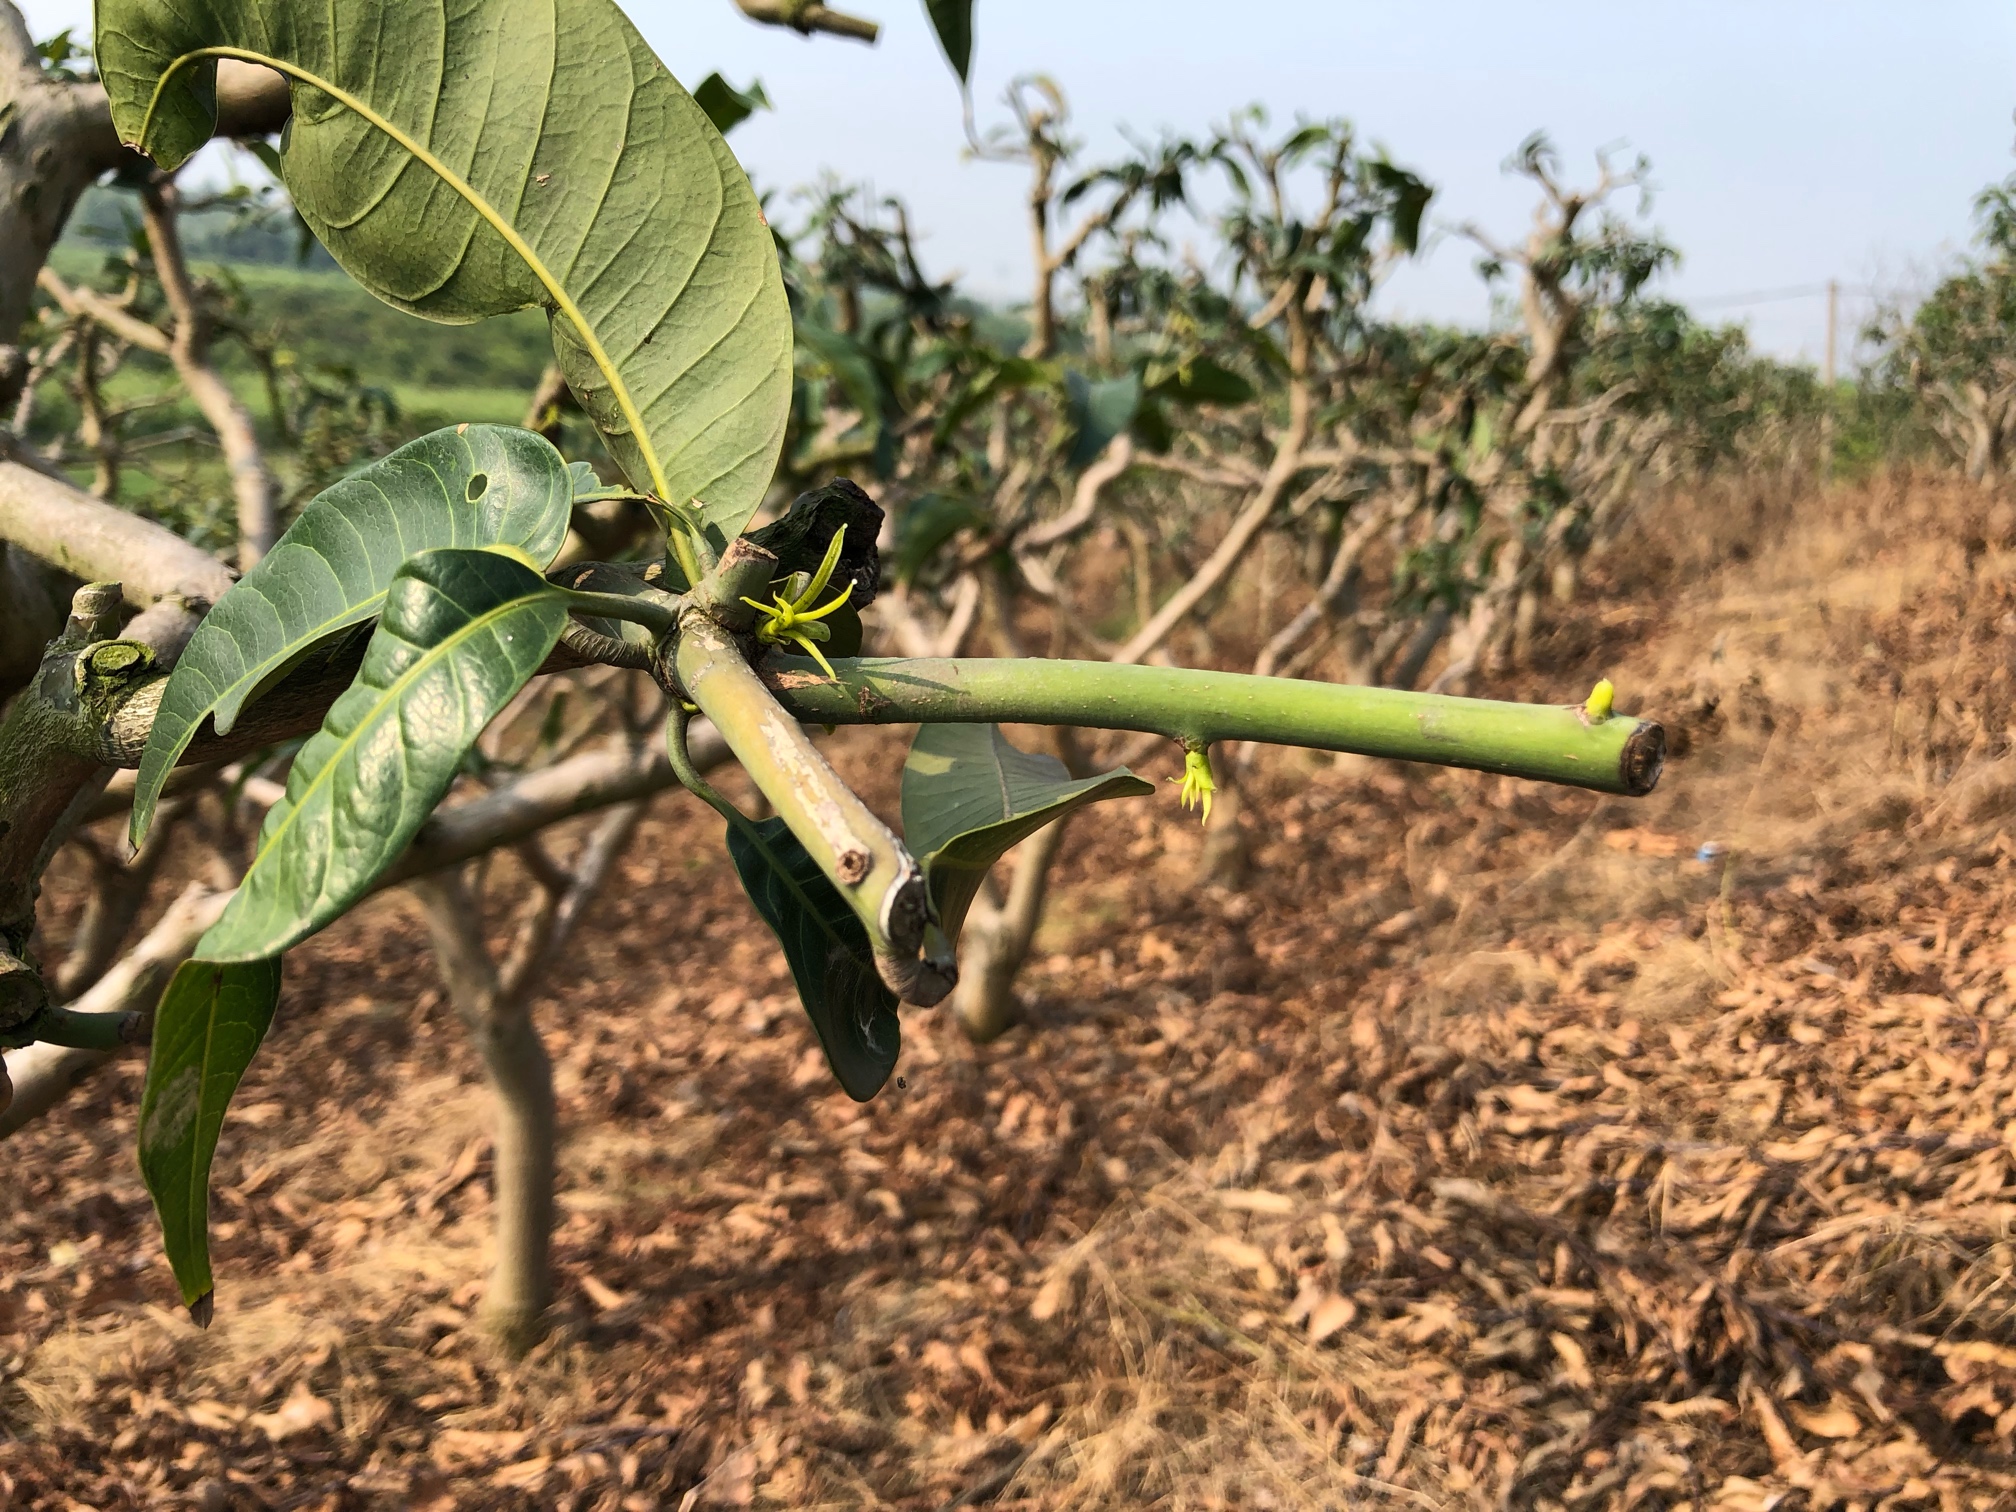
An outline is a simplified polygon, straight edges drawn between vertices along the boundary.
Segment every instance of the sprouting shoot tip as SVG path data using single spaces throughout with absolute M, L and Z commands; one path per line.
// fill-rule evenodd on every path
M 1601 722 L 1609 718 L 1612 712 L 1615 691 L 1613 683 L 1605 677 L 1597 682 L 1585 703 L 1583 711 L 1587 719 L 1592 723 Z

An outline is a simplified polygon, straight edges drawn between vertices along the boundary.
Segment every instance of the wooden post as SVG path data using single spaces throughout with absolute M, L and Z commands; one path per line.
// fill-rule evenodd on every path
M 1827 284 L 1826 331 L 1824 353 L 1824 405 L 1822 418 L 1821 457 L 1822 482 L 1830 480 L 1834 460 L 1839 282 L 1830 277 Z
M 1831 278 L 1827 284 L 1827 302 L 1824 374 L 1825 384 L 1831 396 L 1836 380 L 1836 365 L 1839 285 L 1837 280 Z

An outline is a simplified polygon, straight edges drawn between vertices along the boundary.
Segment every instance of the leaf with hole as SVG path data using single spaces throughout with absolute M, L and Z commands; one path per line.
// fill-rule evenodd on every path
M 780 940 L 802 1002 L 834 1075 L 849 1096 L 860 1102 L 874 1097 L 892 1072 L 900 1052 L 901 1034 L 895 996 L 880 978 L 865 926 L 781 817 L 757 823 L 730 821 L 727 838 L 729 852 L 751 903 Z
M 1049 755 L 1024 752 L 1010 744 L 997 725 L 985 724 L 922 724 L 904 767 L 901 792 L 905 845 L 918 859 L 942 930 L 954 941 L 988 870 L 1013 845 L 1085 805 L 1105 799 L 1152 794 L 1153 786 L 1124 768 L 1084 779 L 1072 779 L 1061 761 Z
M 382 870 L 399 856 L 449 786 L 485 726 L 516 695 L 556 644 L 568 613 L 563 594 L 506 549 L 442 549 L 421 553 L 402 566 L 385 597 L 383 612 L 354 684 L 333 704 L 322 727 L 295 758 L 283 798 L 268 811 L 256 854 L 230 905 L 203 942 L 207 958 L 237 961 L 275 955 L 328 924 L 359 899 Z
M 285 188 L 334 259 L 380 299 L 428 318 L 459 323 L 537 305 L 548 310 L 556 354 L 568 382 L 630 480 L 678 509 L 696 501 L 709 531 L 725 545 L 758 506 L 780 450 L 790 403 L 792 332 L 774 240 L 746 177 L 707 114 L 677 83 L 612 0 L 470 0 L 448 7 L 397 0 L 331 0 L 312 6 L 258 0 L 98 0 L 96 54 L 119 135 L 171 170 L 187 160 L 214 132 L 216 58 L 229 56 L 278 68 L 291 82 L 295 108 L 281 148 Z
M 213 1284 L 208 1245 L 209 1172 L 228 1103 L 272 1022 L 280 988 L 281 963 L 278 957 L 227 964 L 200 958 L 184 962 L 172 978 L 157 1008 L 138 1121 L 139 1163 L 161 1223 L 166 1251 L 186 1305 L 206 1323 Z
M 308 654 L 377 615 L 389 583 L 409 556 L 435 547 L 513 546 L 543 565 L 557 553 L 568 529 L 572 488 L 568 469 L 552 446 L 534 433 L 495 425 L 470 425 L 425 435 L 328 488 L 309 503 L 268 555 L 225 594 L 198 626 L 168 680 L 138 771 L 129 833 L 135 847 L 145 837 L 164 781 L 208 717 L 219 735 L 229 733 L 245 705 L 297 667 Z

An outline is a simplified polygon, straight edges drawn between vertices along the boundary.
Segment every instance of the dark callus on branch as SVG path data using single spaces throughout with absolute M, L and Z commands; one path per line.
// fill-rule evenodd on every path
M 828 585 L 833 594 L 852 586 L 849 605 L 857 610 L 872 602 L 878 590 L 880 566 L 877 544 L 884 517 L 881 507 L 852 480 L 840 479 L 799 495 L 785 515 L 769 525 L 748 533 L 748 538 L 778 557 L 780 576 L 817 571 L 834 534 L 844 526 L 846 533 L 842 554 Z

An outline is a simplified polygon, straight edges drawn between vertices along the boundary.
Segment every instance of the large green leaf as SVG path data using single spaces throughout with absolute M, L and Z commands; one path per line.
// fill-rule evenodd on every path
M 949 63 L 963 85 L 968 82 L 971 61 L 973 0 L 924 0 L 925 8 Z
M 858 1102 L 871 1099 L 891 1075 L 900 1051 L 900 1026 L 895 996 L 879 977 L 866 930 L 857 915 L 780 817 L 747 827 L 731 821 L 727 838 L 730 855 L 753 905 L 779 938 L 803 1004 L 837 1081 Z
M 190 959 L 175 972 L 157 1008 L 138 1124 L 139 1164 L 161 1222 L 166 1250 L 184 1301 L 206 1323 L 212 1283 L 207 1234 L 210 1168 L 228 1102 L 272 1022 L 281 983 L 281 961 L 275 958 L 226 964 L 204 959 Z
M 447 790 L 468 750 L 489 722 L 532 676 L 557 641 L 568 613 L 563 596 L 527 564 L 500 551 L 441 548 L 419 554 L 402 566 L 385 598 L 383 612 L 354 684 L 333 704 L 321 730 L 306 743 L 292 765 L 284 797 L 267 814 L 256 856 L 226 911 L 202 943 L 207 959 L 248 960 L 276 955 L 342 914 L 401 852 Z
M 556 353 L 570 385 L 631 480 L 677 507 L 699 499 L 708 525 L 725 541 L 759 505 L 781 446 L 790 402 L 792 332 L 775 246 L 748 180 L 708 117 L 658 60 L 612 0 L 463 0 L 452 6 L 404 0 L 322 0 L 314 5 L 252 0 L 97 0 L 96 51 L 118 133 L 170 169 L 188 159 L 215 129 L 215 57 L 231 55 L 277 67 L 293 81 L 294 113 L 281 150 L 287 191 L 317 236 L 354 278 L 389 303 L 439 321 L 466 321 L 536 305 L 549 310 Z
M 942 930 L 955 941 L 988 869 L 1013 845 L 1078 808 L 1103 799 L 1151 794 L 1154 787 L 1125 768 L 1075 781 L 1057 758 L 1014 748 L 995 724 L 925 724 L 920 727 L 902 774 L 901 803 L 906 847 L 919 859 Z
M 327 489 L 310 502 L 269 554 L 213 607 L 184 649 L 164 692 L 138 773 L 129 835 L 136 847 L 145 836 L 163 783 L 207 716 L 220 734 L 228 733 L 246 702 L 286 673 L 310 648 L 377 615 L 387 587 L 405 559 L 436 547 L 514 546 L 542 565 L 552 559 L 566 536 L 573 488 L 568 468 L 551 445 L 533 432 L 492 425 L 468 425 L 423 436 Z
M 1113 438 L 1129 429 L 1141 402 L 1144 387 L 1138 373 L 1095 382 L 1072 370 L 1065 375 L 1066 407 L 1073 434 L 1067 460 L 1074 470 L 1089 466 L 1102 453 Z

